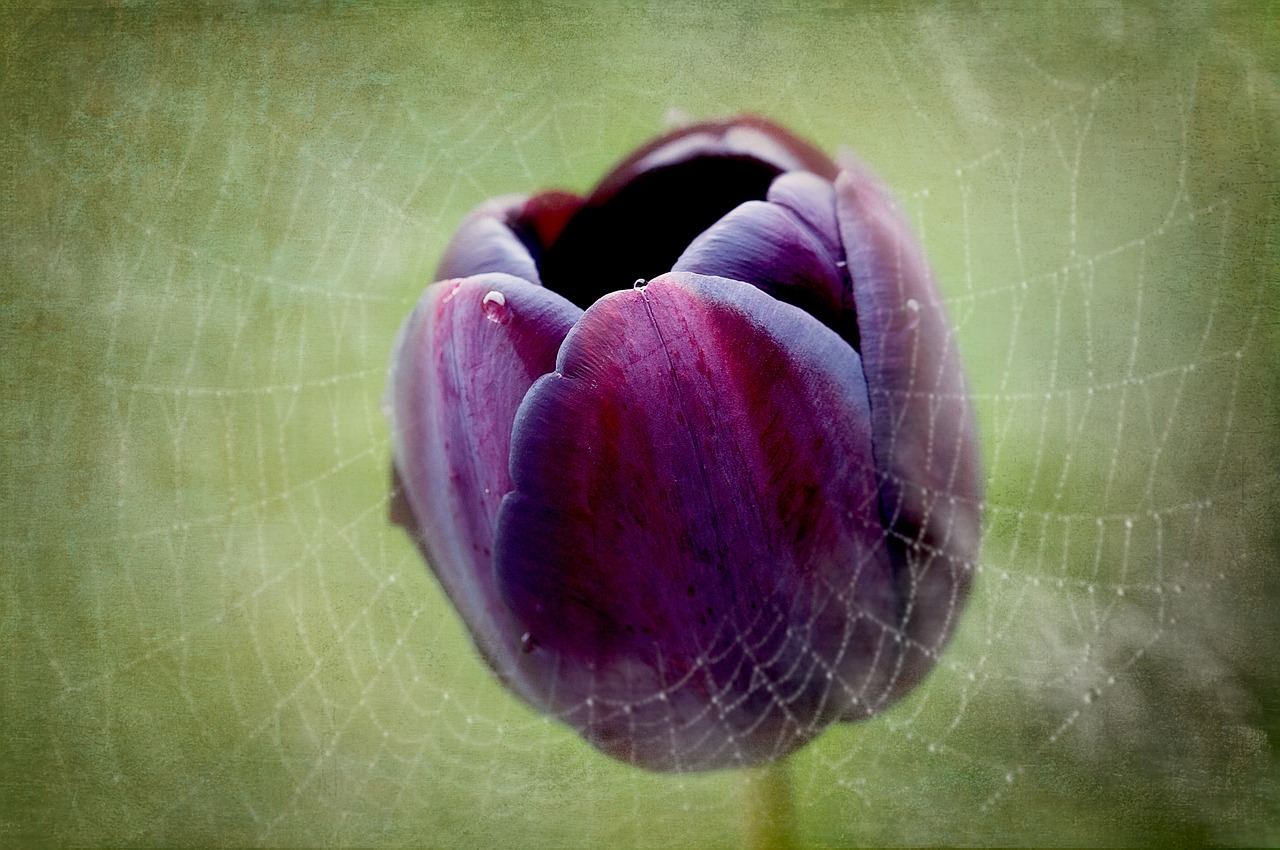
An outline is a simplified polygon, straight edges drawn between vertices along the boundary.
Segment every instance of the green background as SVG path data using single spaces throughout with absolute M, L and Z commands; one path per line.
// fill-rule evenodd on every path
M 0 28 L 0 845 L 738 846 L 750 794 L 740 773 L 658 776 L 613 763 L 494 685 L 409 541 L 387 522 L 388 434 L 379 407 L 389 345 L 461 216 L 486 196 L 558 185 L 581 189 L 673 117 L 765 112 L 827 148 L 854 148 L 894 187 L 925 242 L 960 335 L 983 433 L 988 486 L 982 569 L 960 631 L 932 677 L 906 701 L 871 722 L 833 729 L 792 760 L 797 838 L 812 845 L 1280 843 L 1277 519 L 1280 148 L 1280 17 L 1274 4 L 736 5 L 674 5 L 280 4 L 5 4 Z

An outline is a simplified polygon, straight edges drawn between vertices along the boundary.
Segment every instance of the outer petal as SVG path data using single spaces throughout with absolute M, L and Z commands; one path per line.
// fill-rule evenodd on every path
M 427 555 L 428 561 L 469 627 L 481 652 L 504 680 L 538 707 L 544 707 L 530 683 L 535 673 L 519 648 L 522 632 L 497 595 L 492 572 L 493 528 L 501 498 L 510 490 L 509 453 L 512 424 L 519 404 L 534 381 L 554 369 L 556 352 L 581 311 L 552 292 L 505 274 L 487 274 L 430 286 L 400 332 L 393 357 L 387 395 L 387 412 L 393 430 L 394 462 L 408 514 L 402 504 L 394 509 Z
M 866 395 L 858 353 L 812 317 L 742 282 L 672 272 L 639 289 L 605 297 L 586 312 L 561 349 L 556 372 L 536 383 L 518 412 L 511 453 L 515 491 L 504 500 L 498 522 L 495 563 L 501 594 L 529 629 L 535 654 L 555 659 L 559 675 L 547 702 L 598 747 L 621 759 L 656 769 L 698 769 L 769 761 L 801 746 L 852 705 L 879 704 L 896 661 L 892 576 L 876 502 Z
M 981 474 L 973 413 L 954 332 L 921 249 L 910 228 L 882 186 L 862 165 L 850 159 L 836 182 L 839 223 L 852 280 L 868 387 L 881 508 L 900 578 L 906 651 L 893 693 L 903 695 L 931 669 L 951 632 L 970 586 L 980 535 Z

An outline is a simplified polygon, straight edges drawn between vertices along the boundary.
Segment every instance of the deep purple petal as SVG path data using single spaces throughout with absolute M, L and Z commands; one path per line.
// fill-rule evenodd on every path
M 847 277 L 842 266 L 843 254 L 828 244 L 823 235 L 788 207 L 772 202 L 748 201 L 730 212 L 695 239 L 674 264 L 673 270 L 721 276 L 750 283 L 779 299 L 801 308 L 857 346 L 857 329 Z M 835 232 L 834 196 L 826 229 Z
M 400 332 L 392 358 L 387 397 L 388 416 L 393 432 L 394 464 L 404 502 L 392 506 L 399 520 L 412 531 L 444 588 L 461 613 L 487 660 L 516 690 L 540 707 L 519 649 L 523 629 L 516 624 L 497 595 L 492 572 L 493 529 L 501 499 L 511 488 L 509 461 L 510 436 L 517 408 L 534 381 L 553 370 L 557 351 L 581 311 L 552 292 L 509 275 L 487 274 L 430 286 Z
M 873 442 L 881 489 L 881 509 L 900 576 L 907 654 L 894 688 L 898 696 L 908 691 L 931 669 L 953 628 L 970 585 L 980 534 L 981 473 L 974 418 L 955 334 L 919 243 L 885 189 L 862 165 L 849 159 L 836 182 L 839 221 L 852 281 L 871 408 Z
M 834 260 L 843 260 L 843 250 L 836 213 L 836 200 L 835 191 L 831 181 L 816 174 L 805 171 L 792 171 L 780 175 L 772 182 L 767 193 L 766 200 L 789 210 L 805 223 L 813 234 L 818 237 L 827 251 Z
M 896 660 L 894 594 L 877 504 L 866 393 L 858 353 L 812 317 L 740 281 L 675 273 L 598 301 L 582 318 L 562 346 L 555 373 L 537 381 L 519 411 L 513 436 L 512 472 L 516 489 L 503 502 L 498 522 L 495 562 L 500 592 L 528 628 L 534 653 L 556 659 L 558 677 L 548 699 L 557 713 L 603 750 L 624 760 L 658 769 L 693 769 L 764 762 L 799 747 L 852 705 L 879 704 Z

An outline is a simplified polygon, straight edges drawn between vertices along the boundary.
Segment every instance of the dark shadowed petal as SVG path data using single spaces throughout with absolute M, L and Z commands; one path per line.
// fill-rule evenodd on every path
M 881 507 L 900 578 L 907 651 L 894 694 L 906 693 L 931 668 L 951 631 L 969 589 L 979 539 L 981 480 L 975 424 L 955 334 L 918 241 L 884 188 L 862 165 L 849 158 L 835 184 L 841 233 L 851 274 L 871 407 L 873 440 L 881 491 Z
M 511 452 L 515 491 L 504 500 L 498 520 L 495 562 L 500 592 L 527 627 L 537 654 L 555 658 L 559 677 L 548 700 L 556 712 L 607 753 L 657 769 L 693 769 L 763 762 L 798 748 L 849 707 L 880 703 L 896 660 L 893 581 L 877 507 L 866 393 L 857 352 L 811 316 L 739 281 L 676 272 L 598 301 L 582 318 L 561 349 L 556 372 L 537 381 L 518 413 Z
M 400 333 L 393 356 L 386 403 L 393 434 L 394 464 L 404 499 L 392 507 L 399 521 L 414 532 L 438 578 L 463 617 L 489 663 L 516 690 L 539 707 L 545 707 L 529 683 L 528 661 L 519 650 L 523 629 L 516 626 L 496 594 L 492 571 L 493 528 L 501 498 L 510 490 L 509 453 L 511 430 L 517 408 L 533 381 L 553 370 L 557 351 L 581 311 L 552 292 L 509 275 L 487 274 L 430 285 Z
M 747 200 L 763 200 L 775 176 L 802 169 L 833 179 L 838 169 L 825 154 L 777 125 L 760 118 L 749 116 L 692 125 L 669 133 L 637 151 L 605 176 L 538 263 L 543 283 L 584 307 L 609 292 L 628 287 L 637 279 L 648 279 L 666 272 L 695 237 L 728 212 Z

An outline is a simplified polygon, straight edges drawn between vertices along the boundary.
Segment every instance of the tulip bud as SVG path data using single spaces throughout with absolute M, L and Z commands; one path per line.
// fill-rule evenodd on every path
M 920 246 L 886 190 L 851 157 L 836 164 L 807 142 L 760 118 L 694 124 L 659 138 L 624 160 L 586 198 L 559 191 L 484 203 L 464 221 L 394 347 L 387 393 L 396 478 L 393 517 L 409 530 L 496 675 L 535 709 L 555 716 L 616 759 L 657 770 L 696 770 L 764 763 L 791 753 L 834 722 L 870 718 L 910 691 L 936 663 L 967 598 L 979 540 L 981 485 L 976 432 L 956 340 Z

